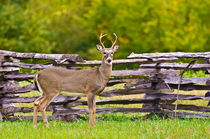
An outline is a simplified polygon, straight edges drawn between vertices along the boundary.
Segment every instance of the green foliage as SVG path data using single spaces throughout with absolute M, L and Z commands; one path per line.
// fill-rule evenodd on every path
M 184 78 L 191 78 L 196 77 L 194 78 L 201 77 L 210 77 L 210 75 L 209 74 L 205 74 L 206 71 L 202 70 L 197 71 L 189 70 L 190 71 L 186 71 L 183 75 Z
M 31 4 L 27 1 L 17 1 L 15 2 L 11 1 L 7 1 L 9 2 L 4 2 L 0 7 L 0 48 L 2 49 L 19 51 L 32 52 L 47 52 L 49 53 L 52 48 L 53 45 L 51 45 L 47 38 L 49 33 L 51 33 L 47 29 L 46 22 L 46 18 L 35 11 L 37 9 L 32 9 L 27 5 Z
M 210 51 L 209 43 L 210 44 L 210 0 L 197 0 L 193 1 L 187 0 L 177 0 L 173 1 L 169 0 L 148 0 L 144 1 L 134 0 L 88 0 L 84 1 L 78 0 L 71 1 L 67 0 L 0 0 L 0 49 L 12 50 L 26 52 L 57 53 L 78 53 L 86 59 L 98 59 L 102 58 L 95 48 L 96 43 L 98 43 L 98 36 L 102 33 L 108 33 L 109 37 L 105 40 L 105 44 L 108 48 L 111 44 L 110 39 L 113 39 L 112 33 L 116 33 L 118 35 L 121 46 L 120 51 L 115 57 L 126 58 L 131 52 L 142 53 L 149 52 L 194 51 Z

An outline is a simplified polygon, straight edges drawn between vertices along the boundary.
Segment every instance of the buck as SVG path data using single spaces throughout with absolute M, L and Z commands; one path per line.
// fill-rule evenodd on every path
M 111 48 L 105 48 L 104 43 L 102 39 L 105 35 L 100 34 L 99 40 L 101 45 L 96 45 L 97 50 L 101 52 L 103 56 L 102 57 L 102 63 L 99 68 L 93 68 L 81 70 L 73 70 L 61 68 L 47 68 L 43 70 L 36 73 L 35 78 L 35 84 L 37 85 L 38 89 L 42 94 L 38 99 L 34 101 L 33 125 L 35 129 L 37 126 L 37 113 L 39 108 L 42 115 L 43 120 L 47 128 L 49 126 L 45 110 L 49 103 L 59 94 L 63 92 L 71 94 L 72 93 L 81 94 L 81 93 L 87 96 L 88 107 L 89 115 L 89 122 L 90 126 L 95 126 L 95 120 L 96 106 L 95 97 L 101 93 L 105 88 L 111 74 L 112 68 L 113 54 L 119 49 L 119 45 L 115 45 L 117 41 L 117 36 L 114 32 L 115 40 L 112 44 Z

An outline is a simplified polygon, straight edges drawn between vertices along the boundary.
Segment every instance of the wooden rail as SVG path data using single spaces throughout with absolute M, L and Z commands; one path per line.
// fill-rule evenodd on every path
M 206 106 L 188 105 L 178 104 L 177 108 L 183 112 L 174 112 L 175 104 L 173 104 L 177 98 L 177 94 L 172 94 L 178 87 L 179 83 L 181 84 L 180 89 L 185 91 L 198 90 L 210 90 L 210 77 L 188 78 L 183 78 L 181 82 L 180 81 L 180 71 L 187 67 L 188 63 L 175 63 L 181 58 L 203 59 L 210 60 L 210 52 L 200 53 L 187 53 L 178 52 L 174 53 L 166 53 L 136 54 L 132 53 L 127 59 L 113 60 L 114 67 L 116 65 L 140 64 L 138 69 L 120 70 L 114 70 L 110 79 L 107 85 L 108 87 L 118 84 L 124 84 L 124 87 L 111 90 L 106 90 L 101 93 L 100 96 L 106 99 L 96 101 L 96 104 L 106 106 L 104 107 L 97 108 L 97 113 L 113 113 L 117 112 L 130 113 L 137 113 L 141 112 L 150 113 L 155 113 L 157 114 L 163 112 L 169 116 L 181 118 L 210 118 L 210 108 Z M 32 119 L 32 116 L 21 116 L 16 113 L 28 113 L 33 111 L 33 107 L 20 107 L 16 106 L 16 103 L 31 103 L 39 96 L 27 97 L 21 97 L 20 94 L 27 93 L 33 91 L 37 91 L 37 89 L 33 83 L 34 74 L 31 70 L 39 70 L 54 66 L 64 68 L 79 70 L 84 67 L 91 67 L 100 65 L 102 61 L 86 61 L 76 54 L 49 54 L 27 53 L 23 53 L 0 50 L 0 119 L 5 120 L 28 120 Z M 51 103 L 47 109 L 47 111 L 51 111 L 54 113 L 48 117 L 52 120 L 57 120 L 74 121 L 75 119 L 82 118 L 81 114 L 86 114 L 89 112 L 84 108 L 78 108 L 78 106 L 83 106 L 88 104 L 79 97 L 67 96 L 58 95 Z M 197 100 L 210 101 L 210 93 L 206 93 L 205 96 L 180 94 L 178 96 L 179 100 L 188 100 L 192 101 Z M 190 66 L 189 70 L 204 70 L 207 74 L 210 69 L 210 64 L 208 63 L 196 64 Z M 48 60 L 48 63 L 41 63 L 37 64 L 31 63 L 20 62 L 20 59 L 41 59 Z M 137 95 L 137 98 L 121 99 L 111 99 L 106 97 L 119 96 L 123 96 L 125 95 Z M 138 108 L 130 108 L 126 106 L 130 104 L 143 104 L 143 106 Z M 27 81 L 29 85 L 23 86 L 19 85 L 18 81 Z M 28 69 L 29 73 L 21 73 L 22 69 Z M 126 107 L 116 107 L 113 106 L 117 103 Z M 138 94 L 144 94 L 143 98 Z M 112 104 L 112 107 L 105 107 Z M 188 111 L 195 111 L 193 113 Z M 197 112 L 203 112 L 202 114 Z

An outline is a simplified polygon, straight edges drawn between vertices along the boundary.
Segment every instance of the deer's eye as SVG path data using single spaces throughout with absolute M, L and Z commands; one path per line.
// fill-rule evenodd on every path
M 103 52 L 104 55 L 106 55 L 106 52 Z

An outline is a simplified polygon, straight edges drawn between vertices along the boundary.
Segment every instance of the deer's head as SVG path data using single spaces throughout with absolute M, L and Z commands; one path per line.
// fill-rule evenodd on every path
M 118 50 L 120 46 L 119 44 L 117 45 L 115 45 L 117 41 L 117 37 L 118 38 L 116 34 L 114 32 L 115 39 L 114 43 L 112 40 L 112 44 L 111 48 L 105 48 L 104 43 L 103 41 L 102 43 L 102 39 L 105 35 L 106 37 L 106 34 L 102 35 L 102 33 L 99 38 L 100 42 L 101 45 L 96 45 L 97 50 L 101 52 L 103 56 L 103 61 L 107 64 L 112 64 L 113 58 L 113 54 Z

